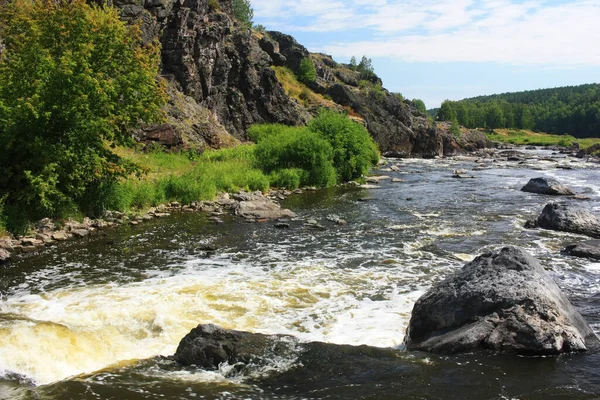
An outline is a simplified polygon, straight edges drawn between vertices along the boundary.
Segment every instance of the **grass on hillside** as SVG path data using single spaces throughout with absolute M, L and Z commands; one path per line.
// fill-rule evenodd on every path
M 583 150 L 595 144 L 600 143 L 600 138 L 589 138 L 579 139 L 569 135 L 555 135 L 535 132 L 528 130 L 497 129 L 490 133 L 485 133 L 490 140 L 518 145 L 551 146 L 557 146 L 568 147 L 577 142 Z
M 319 94 L 312 91 L 306 85 L 299 81 L 293 71 L 286 67 L 279 67 L 273 66 L 272 68 L 275 73 L 278 80 L 281 84 L 287 95 L 297 100 L 305 106 L 320 106 L 329 108 L 333 108 L 337 105 L 332 101 Z

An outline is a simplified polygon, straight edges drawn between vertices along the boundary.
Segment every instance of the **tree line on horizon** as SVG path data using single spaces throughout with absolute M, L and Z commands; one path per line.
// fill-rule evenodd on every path
M 502 128 L 515 129 L 525 129 L 555 134 L 569 134 L 578 138 L 589 137 L 600 137 L 600 84 L 587 84 L 585 85 L 536 90 L 477 97 L 456 101 L 445 100 L 438 110 L 430 110 L 436 119 L 440 121 L 457 121 L 460 125 L 473 129 L 477 128 L 498 129 Z

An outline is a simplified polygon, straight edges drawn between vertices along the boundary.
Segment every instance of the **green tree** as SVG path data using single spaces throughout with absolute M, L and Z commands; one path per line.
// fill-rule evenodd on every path
M 156 78 L 160 60 L 158 46 L 153 44 L 140 48 L 141 32 L 138 26 L 128 26 L 120 21 L 118 12 L 113 8 L 90 5 L 82 0 L 35 1 L 31 0 L 15 0 L 0 6 L 0 34 L 6 46 L 1 56 L 0 67 L 0 198 L 6 197 L 5 210 L 9 217 L 8 226 L 14 228 L 18 218 L 27 219 L 58 215 L 65 209 L 81 202 L 90 191 L 130 173 L 137 168 L 117 157 L 110 149 L 110 145 L 130 143 L 131 139 L 128 130 L 143 121 L 160 120 L 160 108 L 165 98 L 162 83 Z
M 357 60 L 355 56 L 352 56 L 349 63 L 350 67 L 352 70 L 356 70 L 358 66 Z
M 457 138 L 461 136 L 461 131 L 459 122 L 455 119 L 454 119 L 451 124 L 450 131 L 452 133 L 455 138 Z
M 254 11 L 249 0 L 233 0 L 233 9 L 235 18 L 242 22 L 250 28 L 252 28 L 253 24 Z
M 360 63 L 358 65 L 356 69 L 357 71 L 361 73 L 361 78 L 367 80 L 372 81 L 374 80 L 376 76 L 374 70 L 371 59 L 366 57 L 367 56 L 363 56 Z
M 412 101 L 416 109 L 422 114 L 426 114 L 427 111 L 425 103 L 420 99 L 413 99 Z
M 441 121 L 452 121 L 456 119 L 457 119 L 456 111 L 455 110 L 453 104 L 454 103 L 449 100 L 445 100 L 441 105 L 440 109 L 437 116 L 437 119 Z
M 499 128 L 503 127 L 504 123 L 504 117 L 502 109 L 498 103 L 490 103 L 486 115 L 486 127 L 493 130 Z
M 306 84 L 314 82 L 316 79 L 316 69 L 314 64 L 310 57 L 306 57 L 301 60 L 298 70 L 297 77 L 299 81 Z

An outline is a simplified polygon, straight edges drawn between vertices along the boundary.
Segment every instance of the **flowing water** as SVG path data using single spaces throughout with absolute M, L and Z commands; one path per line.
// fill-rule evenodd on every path
M 582 236 L 522 228 L 525 220 L 536 216 L 551 198 L 518 191 L 531 177 L 551 176 L 592 198 L 581 203 L 600 212 L 600 165 L 569 159 L 526 163 L 491 163 L 482 171 L 470 160 L 396 160 L 401 171 L 384 173 L 405 180 L 401 183 L 382 182 L 377 188 L 338 188 L 296 195 L 283 202 L 303 219 L 317 219 L 327 230 L 308 230 L 300 220 L 291 222 L 289 230 L 277 230 L 273 223 L 246 224 L 230 216 L 217 226 L 200 214 L 177 215 L 128 228 L 106 231 L 86 240 L 65 243 L 17 261 L 0 271 L 0 399 L 239 399 L 361 398 L 384 399 L 600 399 L 600 355 L 586 354 L 536 358 L 481 354 L 446 357 L 404 352 L 400 349 L 414 302 L 434 283 L 487 249 L 507 244 L 520 245 L 538 257 L 596 332 L 600 333 L 600 263 L 560 255 L 560 249 Z M 293 334 L 302 340 L 396 348 L 386 356 L 373 354 L 362 357 L 324 354 L 322 358 L 300 366 L 293 354 L 273 359 L 269 366 L 239 373 L 226 364 L 218 371 L 208 372 L 184 368 L 169 359 L 181 338 L 201 322 L 252 332 Z M 452 179 L 452 170 L 465 168 L 475 179 Z M 348 225 L 336 225 L 332 220 L 345 219 Z M 567 164 L 572 170 L 555 168 Z

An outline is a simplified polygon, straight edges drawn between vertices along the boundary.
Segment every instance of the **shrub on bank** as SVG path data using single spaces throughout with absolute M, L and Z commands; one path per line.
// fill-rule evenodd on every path
M 118 10 L 112 7 L 101 7 L 82 0 L 31 1 L 27 0 L 0 2 L 0 30 L 4 47 L 0 54 L 0 167 L 0 197 L 6 196 L 6 212 L 8 228 L 13 232 L 25 229 L 28 221 L 44 217 L 59 217 L 72 214 L 78 207 L 87 208 L 92 193 L 104 190 L 136 170 L 135 165 L 122 160 L 112 152 L 110 146 L 131 142 L 128 131 L 141 121 L 152 122 L 162 120 L 160 108 L 165 101 L 162 79 L 156 80 L 160 62 L 160 50 L 157 44 L 142 45 L 140 26 L 120 21 Z
M 338 182 L 343 182 L 358 178 L 367 173 L 370 167 L 379 161 L 379 152 L 376 145 L 365 128 L 349 119 L 345 115 L 324 109 L 306 128 L 290 127 L 278 124 L 253 125 L 248 131 L 249 137 L 257 142 L 255 153 L 256 161 L 255 165 L 270 175 L 271 184 L 275 186 L 296 187 L 300 185 L 330 186 Z
M 336 173 L 332 162 L 333 158 L 333 150 L 330 144 L 316 133 L 304 128 L 292 128 L 282 126 L 279 132 L 274 130 L 262 136 L 255 149 L 256 166 L 277 180 L 285 178 L 295 180 L 292 175 L 299 175 L 300 185 L 309 186 L 327 187 L 336 184 Z M 300 169 L 304 173 L 292 172 L 277 172 L 291 169 Z M 264 127 L 263 131 L 268 131 L 272 127 Z
M 337 172 L 338 181 L 343 182 L 358 178 L 367 173 L 370 167 L 377 164 L 379 160 L 379 152 L 376 144 L 370 136 L 365 127 L 349 119 L 345 115 L 329 110 L 323 110 L 318 116 L 309 123 L 308 127 L 311 131 L 316 132 L 330 143 L 334 151 L 333 158 L 333 164 Z

